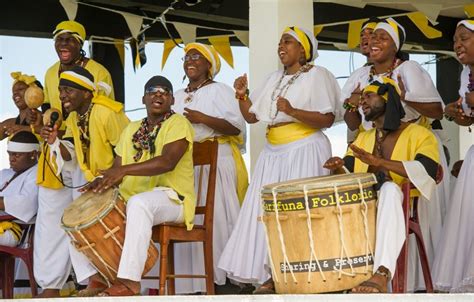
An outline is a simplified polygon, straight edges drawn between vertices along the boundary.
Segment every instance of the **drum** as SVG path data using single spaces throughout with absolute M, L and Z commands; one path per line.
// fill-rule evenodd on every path
M 372 271 L 375 241 L 376 207 L 377 194 L 373 186 L 376 182 L 376 177 L 368 172 L 301 179 L 264 186 L 261 193 L 263 212 L 262 220 L 266 231 L 270 264 L 277 294 L 300 294 L 334 292 L 350 289 L 367 280 L 372 276 Z
M 87 257 L 106 281 L 110 284 L 116 279 L 125 236 L 126 208 L 124 201 L 118 193 L 118 190 L 110 189 L 100 194 L 91 192 L 85 193 L 71 203 L 65 210 L 62 219 L 62 227 L 72 239 L 72 244 Z M 143 274 L 144 275 L 152 268 L 158 258 L 158 252 L 152 241 L 150 240 L 145 267 Z

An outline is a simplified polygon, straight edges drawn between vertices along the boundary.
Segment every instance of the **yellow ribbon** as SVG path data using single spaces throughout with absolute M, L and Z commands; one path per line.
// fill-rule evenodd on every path
M 35 76 L 31 76 L 29 75 L 23 74 L 20 72 L 13 72 L 10 74 L 13 79 L 14 79 L 13 85 L 14 85 L 18 82 L 23 82 L 29 86 L 35 82 L 37 80 Z
M 9 221 L 1 221 L 0 224 L 0 235 L 4 234 L 6 232 L 4 231 L 10 230 L 13 234 L 17 241 L 19 241 L 21 237 L 21 233 L 22 231 L 19 225 L 13 222 Z
M 50 162 L 50 149 L 44 142 L 40 157 L 38 161 L 37 178 L 36 184 L 46 188 L 53 189 L 62 189 L 63 185 L 59 179 L 57 179 L 62 177 L 60 176 L 56 176 L 57 167 L 56 165 L 56 161 Z
M 318 129 L 313 128 L 305 124 L 299 123 L 291 123 L 281 126 L 268 128 L 266 133 L 267 141 L 271 144 L 276 145 L 287 144 L 304 138 L 318 131 Z
M 283 33 L 286 33 L 292 31 L 298 36 L 299 40 L 305 51 L 305 57 L 308 61 L 312 54 L 310 53 L 311 47 L 311 43 L 305 33 L 297 27 L 295 26 L 293 29 L 289 27 L 285 28 L 285 29 Z

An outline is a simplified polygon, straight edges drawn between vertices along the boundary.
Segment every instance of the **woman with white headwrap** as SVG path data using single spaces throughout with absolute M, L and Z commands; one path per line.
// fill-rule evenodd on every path
M 373 64 L 359 68 L 350 77 L 342 89 L 341 102 L 352 103 L 355 110 L 351 116 L 356 118 L 346 119 L 347 127 L 353 131 L 365 131 L 372 128 L 372 123 L 365 120 L 361 108 L 357 111 L 360 89 L 375 81 L 379 80 L 383 77 L 387 77 L 397 82 L 402 91 L 402 104 L 406 113 L 402 121 L 416 123 L 431 129 L 431 119 L 442 119 L 442 100 L 428 72 L 417 62 L 408 60 L 408 55 L 401 51 L 406 35 L 404 28 L 391 17 L 378 23 L 375 28 L 370 43 L 370 59 Z M 433 264 L 435 248 L 439 240 L 443 219 L 444 205 L 449 196 L 449 177 L 444 177 L 429 202 L 423 202 L 419 204 L 419 212 L 429 263 Z M 422 273 L 417 254 L 415 241 L 411 238 L 410 253 L 414 257 L 410 257 L 408 285 L 408 291 L 422 290 L 425 288 Z M 449 172 L 445 156 L 440 156 L 440 163 L 445 173 Z M 438 135 L 434 133 L 438 140 L 439 154 L 445 154 Z
M 473 191 L 474 183 L 474 146 L 471 146 L 467 152 L 456 182 L 453 188 L 447 213 L 432 272 L 434 285 L 437 290 L 448 292 L 474 292 L 474 238 L 471 225 L 474 215 Z M 467 19 L 458 23 L 454 38 L 454 50 L 459 60 L 465 67 L 461 75 L 459 93 L 460 97 L 458 101 L 448 104 L 445 109 L 445 114 L 448 119 L 461 126 L 471 126 L 474 122 L 474 19 Z
M 322 176 L 329 173 L 322 166 L 331 155 L 330 142 L 321 130 L 332 126 L 337 112 L 340 89 L 334 76 L 324 68 L 310 63 L 317 57 L 317 41 L 312 32 L 296 27 L 288 27 L 283 32 L 278 47 L 278 55 L 285 69 L 273 72 L 265 80 L 250 96 L 248 95 L 246 74 L 236 80 L 234 85 L 241 112 L 248 123 L 262 122 L 268 125 L 265 145 L 259 157 L 236 225 L 219 262 L 219 267 L 228 272 L 229 278 L 240 282 L 261 284 L 271 277 L 266 269 L 267 257 L 267 249 L 265 235 L 262 224 L 257 221 L 257 217 L 261 215 L 260 192 L 262 186 L 267 184 L 306 177 Z
M 194 141 L 199 142 L 216 138 L 219 143 L 216 188 L 214 207 L 213 249 L 214 269 L 214 282 L 218 285 L 225 285 L 227 273 L 216 266 L 235 225 L 248 184 L 248 174 L 239 147 L 243 142 L 243 136 L 246 124 L 239 110 L 238 104 L 235 100 L 233 89 L 226 84 L 215 81 L 215 77 L 220 71 L 221 63 L 218 53 L 212 46 L 199 43 L 188 43 L 184 49 L 183 67 L 189 82 L 186 88 L 174 92 L 175 102 L 172 109 L 176 112 L 182 114 L 191 122 L 195 132 Z M 203 249 L 201 243 L 183 243 L 175 245 L 175 270 L 177 274 L 204 274 Z M 177 294 L 200 292 L 206 292 L 205 279 L 180 279 L 176 279 L 176 290 Z M 207 191 L 198 189 L 199 183 L 207 184 L 209 169 L 205 167 L 200 178 L 201 168 L 195 168 L 195 190 L 201 194 L 199 200 L 205 202 Z M 201 223 L 202 217 L 197 216 L 194 223 Z

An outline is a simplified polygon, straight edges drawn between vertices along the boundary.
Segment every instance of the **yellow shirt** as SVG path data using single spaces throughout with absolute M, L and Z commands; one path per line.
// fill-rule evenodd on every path
M 398 161 L 414 161 L 417 154 L 424 155 L 439 164 L 439 160 L 438 143 L 433 133 L 425 127 L 416 124 L 410 123 L 401 133 L 396 142 L 391 156 L 391 160 Z M 370 129 L 359 134 L 353 144 L 369 153 L 374 152 L 376 129 Z M 354 173 L 361 172 L 367 172 L 369 166 L 355 157 L 354 166 Z M 406 178 L 394 172 L 390 171 L 390 176 L 394 182 L 400 185 L 406 181 Z M 345 156 L 350 156 L 354 157 L 353 151 L 349 148 Z
M 188 230 L 192 229 L 195 211 L 196 199 L 194 188 L 194 173 L 192 153 L 192 147 L 194 135 L 194 131 L 191 124 L 186 118 L 179 114 L 175 114 L 163 123 L 161 128 L 155 141 L 155 153 L 152 157 L 148 150 L 144 150 L 143 154 L 139 162 L 143 162 L 162 154 L 163 147 L 167 144 L 180 140 L 184 138 L 188 141 L 188 148 L 176 166 L 174 170 L 159 175 L 151 176 L 126 176 L 123 180 L 119 188 L 120 193 L 125 200 L 136 194 L 152 190 L 156 187 L 160 186 L 172 188 L 180 195 L 184 197 L 183 203 L 184 209 L 184 219 Z M 132 157 L 138 152 L 134 148 L 132 142 L 132 136 L 139 128 L 141 124 L 141 120 L 130 123 L 124 131 L 118 144 L 115 149 L 116 154 L 122 158 L 122 165 L 132 164 L 136 163 Z
M 92 100 L 93 105 L 89 120 L 89 126 L 90 145 L 84 158 L 80 136 L 80 130 L 77 124 L 78 120 L 77 112 L 70 113 L 66 122 L 66 132 L 63 138 L 73 138 L 78 163 L 87 181 L 92 181 L 98 175 L 98 171 L 108 169 L 113 165 L 114 159 L 113 148 L 118 144 L 122 132 L 129 123 L 129 120 L 123 110 L 123 104 L 112 100 L 104 96 L 94 96 Z

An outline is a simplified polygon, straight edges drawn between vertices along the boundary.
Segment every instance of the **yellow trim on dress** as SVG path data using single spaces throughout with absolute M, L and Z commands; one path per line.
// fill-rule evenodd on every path
M 269 143 L 273 145 L 281 145 L 290 143 L 305 138 L 314 133 L 320 129 L 313 128 L 305 124 L 301 123 L 290 123 L 280 126 L 267 128 L 266 138 Z

